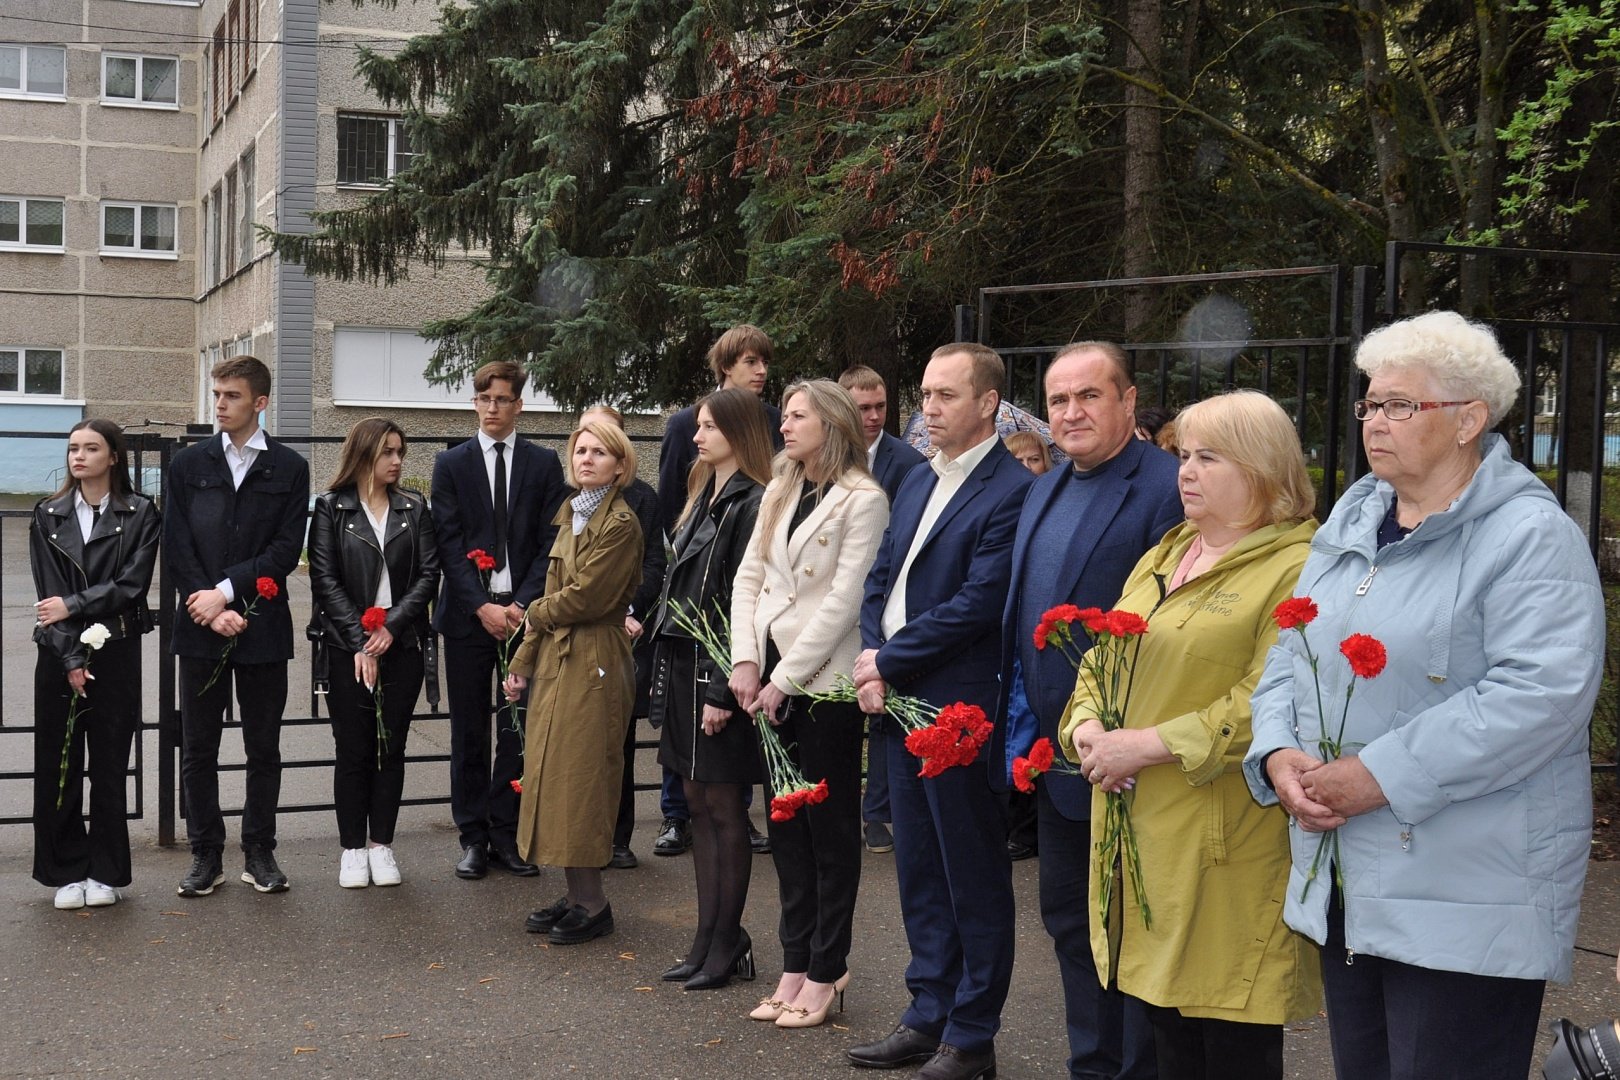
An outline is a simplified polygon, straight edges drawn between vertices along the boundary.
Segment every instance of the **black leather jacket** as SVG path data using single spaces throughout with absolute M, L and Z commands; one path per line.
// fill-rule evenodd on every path
M 315 501 L 308 543 L 309 576 L 316 609 L 315 619 L 329 644 L 353 653 L 361 650 L 367 636 L 361 627 L 361 616 L 372 605 L 386 564 L 393 601 L 385 623 L 397 646 L 417 649 L 428 630 L 428 605 L 438 586 L 440 575 L 436 540 L 425 497 L 414 491 L 396 488 L 391 497 L 384 546 L 380 551 L 374 530 L 353 486 L 322 494 Z
M 83 629 L 97 622 L 107 626 L 115 639 L 148 632 L 154 623 L 146 602 L 161 533 L 161 520 L 154 502 L 143 495 L 113 496 L 85 542 L 75 512 L 74 492 L 43 500 L 34 507 L 30 530 L 29 556 L 38 599 L 61 596 L 71 617 L 47 627 L 35 627 L 34 640 L 61 658 L 65 672 L 86 666 L 87 647 L 78 640 Z
M 669 614 L 675 604 L 689 614 L 703 613 L 718 632 L 721 618 L 729 618 L 733 581 L 753 532 L 764 488 L 740 471 L 732 476 L 717 496 L 713 494 L 713 480 L 692 515 L 677 530 L 673 543 L 675 552 L 665 583 L 662 597 L 652 619 L 651 637 L 690 638 Z M 708 677 L 708 703 L 735 710 L 738 706 L 727 686 L 727 679 L 706 655 L 700 652 L 697 669 Z

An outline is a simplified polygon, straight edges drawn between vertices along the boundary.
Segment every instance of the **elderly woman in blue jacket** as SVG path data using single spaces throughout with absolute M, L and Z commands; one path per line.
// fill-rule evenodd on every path
M 1515 401 L 1520 379 L 1489 330 L 1447 311 L 1395 322 L 1365 338 L 1355 362 L 1370 380 L 1366 398 L 1354 404 L 1371 470 L 1347 491 L 1315 538 L 1295 594 L 1314 600 L 1320 615 L 1298 631 L 1283 632 L 1253 696 L 1254 742 L 1244 764 L 1250 787 L 1263 804 L 1279 799 L 1295 822 L 1285 921 L 1323 945 L 1322 963 L 1336 1072 L 1356 1080 L 1452 1077 L 1522 1079 L 1530 1068 L 1545 980 L 1568 981 L 1590 836 L 1591 798 L 1588 726 L 1601 675 L 1605 624 L 1600 584 L 1585 540 L 1542 481 L 1511 458 L 1505 439 L 1489 432 Z M 1353 673 L 1337 645 L 1351 634 L 1368 634 L 1387 647 L 1388 666 L 1374 678 L 1356 679 L 1340 738 L 1339 727 Z M 1323 731 L 1343 752 L 1323 753 Z

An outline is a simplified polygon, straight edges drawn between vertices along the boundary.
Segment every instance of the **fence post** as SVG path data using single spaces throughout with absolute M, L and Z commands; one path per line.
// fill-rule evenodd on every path
M 173 621 L 177 586 L 162 572 L 157 624 L 158 636 L 158 785 L 155 795 L 158 813 L 158 843 L 164 847 L 175 844 L 178 779 L 179 720 L 175 663 L 171 653 Z M 160 472 L 164 485 L 160 493 L 161 502 L 166 503 L 168 477 L 176 442 L 173 438 L 163 438 L 158 441 Z

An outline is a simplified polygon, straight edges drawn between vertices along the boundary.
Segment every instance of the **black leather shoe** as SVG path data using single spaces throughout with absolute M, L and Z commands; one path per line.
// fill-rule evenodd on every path
M 867 822 L 864 828 L 864 841 L 867 850 L 874 853 L 887 853 L 894 851 L 894 842 L 892 834 L 885 823 L 877 821 Z
M 1009 841 L 1007 845 L 1008 854 L 1011 861 L 1023 861 L 1037 856 L 1038 852 L 1034 846 L 1015 841 Z
M 569 945 L 583 943 L 612 933 L 615 927 L 610 903 L 594 916 L 588 915 L 584 906 L 574 905 L 548 932 L 548 943 L 555 945 Z
M 689 960 L 684 960 L 665 971 L 661 976 L 661 981 L 684 982 L 700 972 L 701 962 Z
M 635 855 L 628 846 L 613 846 L 612 855 L 606 868 L 617 869 L 632 869 L 638 867 L 639 861 Z
M 846 1051 L 846 1056 L 852 1065 L 865 1068 L 888 1069 L 929 1061 L 940 1046 L 939 1040 L 899 1024 L 888 1036 L 875 1042 L 854 1047 Z
M 570 906 L 565 895 L 547 907 L 533 911 L 525 920 L 525 931 L 532 933 L 548 933 L 568 912 Z
M 980 1054 L 971 1054 L 948 1044 L 941 1043 L 933 1057 L 916 1075 L 918 1080 L 994 1080 L 998 1072 L 993 1049 Z
M 524 860 L 518 853 L 515 846 L 496 842 L 490 845 L 488 855 L 488 863 L 503 867 L 514 876 L 526 877 L 539 875 L 540 871 L 538 866 Z
M 179 896 L 191 898 L 210 895 L 218 885 L 223 884 L 222 856 L 220 851 L 194 853 L 192 866 L 179 884 L 177 892 Z
M 457 877 L 470 880 L 481 879 L 486 875 L 488 867 L 488 856 L 485 846 L 481 845 L 467 845 L 463 850 L 463 855 L 460 861 L 456 864 L 455 873 Z
M 753 854 L 758 855 L 771 853 L 771 844 L 768 836 L 759 832 L 750 818 L 747 822 L 747 830 L 750 848 Z
M 654 854 L 660 856 L 677 856 L 685 853 L 691 846 L 690 822 L 674 818 L 665 818 L 659 834 L 653 845 Z
M 243 882 L 249 884 L 259 893 L 266 893 L 286 891 L 289 887 L 288 879 L 280 869 L 272 853 L 268 848 L 254 847 L 245 852 L 244 870 L 241 876 Z

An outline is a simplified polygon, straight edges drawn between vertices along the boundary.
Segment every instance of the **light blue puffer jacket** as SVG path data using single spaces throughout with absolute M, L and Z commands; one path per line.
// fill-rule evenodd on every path
M 1445 512 L 1431 515 L 1402 540 L 1378 550 L 1375 536 L 1394 496 L 1391 486 L 1369 475 L 1352 485 L 1315 537 L 1295 594 L 1313 598 L 1321 614 L 1308 628 L 1331 730 L 1337 727 L 1350 675 L 1338 643 L 1352 633 L 1368 633 L 1386 644 L 1390 660 L 1384 674 L 1356 686 L 1344 737 L 1379 783 L 1390 805 L 1352 819 L 1340 831 L 1347 949 L 1424 967 L 1494 976 L 1568 981 L 1591 832 L 1591 780 L 1587 731 L 1602 672 L 1606 622 L 1596 568 L 1580 531 L 1540 480 L 1511 458 L 1504 438 L 1485 435 L 1483 463 L 1461 497 Z M 1263 804 L 1277 801 L 1261 770 L 1265 754 L 1283 747 L 1314 751 L 1321 722 L 1311 672 L 1297 632 L 1288 631 L 1274 648 L 1252 700 L 1254 740 L 1244 765 L 1250 788 Z M 1331 880 L 1325 864 L 1303 902 L 1300 897 L 1321 835 L 1291 828 L 1293 866 L 1284 916 L 1290 926 L 1323 944 Z

